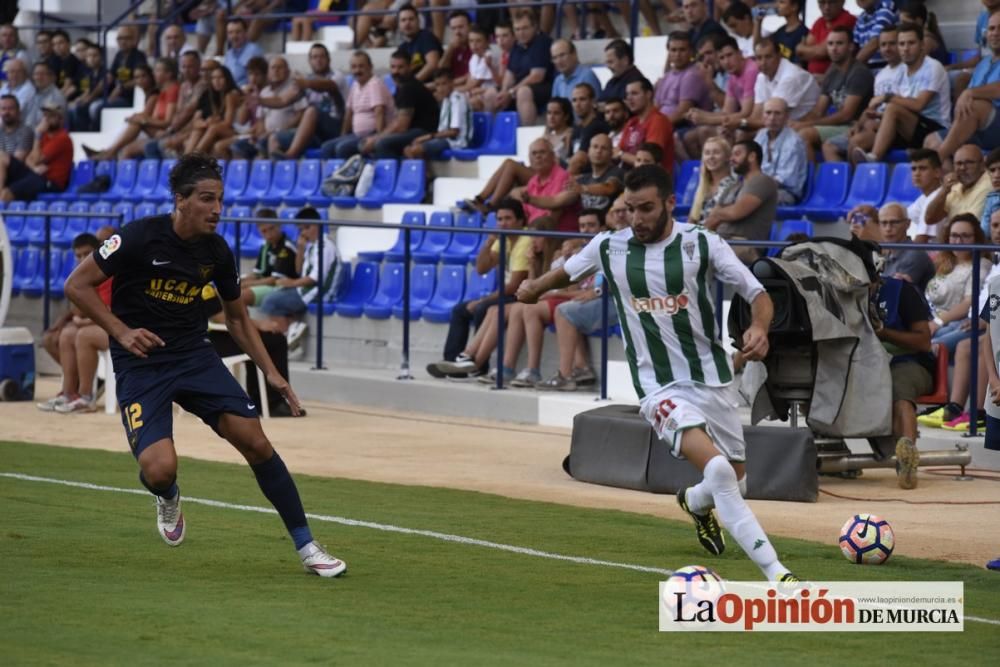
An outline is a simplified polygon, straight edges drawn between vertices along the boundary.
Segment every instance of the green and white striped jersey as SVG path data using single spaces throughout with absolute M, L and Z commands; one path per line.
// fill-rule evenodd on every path
M 639 398 L 679 381 L 692 381 L 714 387 L 729 384 L 733 378 L 731 359 L 721 344 L 721 334 L 715 322 L 714 299 L 715 278 L 732 285 L 749 303 L 765 288 L 742 263 L 723 239 L 699 226 L 675 222 L 667 240 L 647 245 L 634 239 L 631 228 L 598 235 L 581 251 L 566 261 L 564 268 L 574 282 L 598 270 L 603 273 L 617 308 L 633 383 Z

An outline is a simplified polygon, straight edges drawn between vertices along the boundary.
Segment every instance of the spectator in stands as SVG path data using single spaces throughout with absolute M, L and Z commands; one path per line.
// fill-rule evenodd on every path
M 208 59 L 203 62 L 197 51 L 188 51 L 182 55 L 180 71 L 182 79 L 179 86 L 177 110 L 167 128 L 157 139 L 146 142 L 144 149 L 145 157 L 152 159 L 161 159 L 167 154 L 173 156 L 181 153 L 190 134 L 200 122 L 196 117 L 200 110 L 206 118 L 211 115 L 207 98 L 203 99 L 205 92 L 211 90 L 211 80 L 213 72 L 217 69 L 224 69 L 214 60 Z M 231 79 L 232 75 L 226 70 L 226 76 Z
M 16 97 L 23 112 L 30 106 L 35 94 L 34 84 L 29 80 L 25 61 L 18 59 L 10 59 L 5 62 L 3 67 L 6 77 L 6 81 L 0 89 L 0 95 L 12 95 Z
M 278 132 L 296 127 L 300 123 L 305 109 L 308 105 L 297 84 L 291 76 L 287 60 L 282 56 L 272 56 L 269 62 L 268 73 L 268 85 L 261 92 L 258 102 L 257 116 L 252 129 L 250 139 L 240 139 L 229 148 L 234 153 L 249 158 L 259 154 L 266 157 L 273 151 L 280 151 Z
M 697 69 L 703 80 L 712 102 L 712 111 L 719 111 L 724 106 L 727 80 L 729 75 L 721 65 L 719 59 L 719 51 L 727 36 L 717 33 L 711 33 L 704 37 L 696 45 L 696 54 L 695 58 Z
M 351 73 L 354 79 L 349 90 L 341 136 L 323 143 L 321 147 L 321 154 L 324 159 L 336 157 L 345 158 L 357 153 L 360 141 L 370 135 L 384 130 L 391 120 L 394 110 L 393 98 L 381 77 L 374 77 L 371 58 L 363 51 L 356 51 L 352 56 L 350 63 Z
M 824 142 L 848 133 L 852 124 L 859 118 L 873 96 L 874 78 L 869 67 L 854 58 L 850 32 L 847 28 L 835 27 L 829 34 L 826 42 L 831 65 L 822 77 L 820 97 L 815 106 L 809 113 L 791 124 L 805 142 L 810 162 L 815 162 L 816 149 L 820 148 Z M 834 113 L 827 113 L 832 106 Z
M 905 24 L 899 27 L 897 41 L 902 61 L 906 69 L 901 71 L 898 93 L 888 93 L 882 96 L 873 98 L 872 103 L 876 105 L 884 102 L 886 106 L 869 153 L 860 142 L 861 135 L 857 135 L 850 141 L 853 145 L 850 155 L 855 162 L 875 162 L 882 159 L 895 141 L 899 140 L 906 145 L 920 146 L 928 135 L 948 127 L 951 115 L 949 82 L 947 74 L 939 62 L 924 55 L 923 29 L 912 24 Z
M 163 47 L 160 53 L 160 57 L 172 58 L 180 63 L 183 55 L 187 53 L 198 53 L 195 48 L 186 44 L 186 37 L 183 29 L 180 25 L 175 24 L 167 26 L 163 31 L 162 38 Z
M 32 59 L 32 64 L 43 62 L 49 65 L 53 72 L 56 70 L 52 45 L 52 32 L 48 30 L 43 29 L 36 32 L 34 53 Z
M 441 41 L 429 30 L 421 28 L 417 9 L 411 4 L 405 4 L 399 10 L 397 16 L 399 33 L 402 39 L 398 48 L 410 58 L 410 69 L 414 78 L 423 83 L 429 82 L 435 69 L 439 66 L 443 52 Z
M 729 33 L 737 42 L 741 52 L 746 57 L 754 57 L 753 19 L 750 7 L 738 0 L 732 0 L 723 12 L 721 18 Z
M 575 88 L 581 84 L 588 84 L 594 92 L 600 92 L 601 88 L 599 81 L 589 66 L 581 64 L 575 47 L 571 41 L 564 39 L 560 39 L 553 42 L 550 50 L 553 65 L 558 73 L 553 81 L 551 93 L 551 98 L 563 98 L 570 99 Z
M 825 43 L 829 34 L 834 27 L 841 26 L 853 30 L 857 18 L 844 9 L 844 0 L 818 0 L 821 16 L 813 24 L 806 39 L 797 46 L 796 52 L 800 60 L 806 62 L 808 71 L 813 74 L 824 74 L 830 63 Z
M 7 202 L 14 200 L 33 201 L 41 192 L 60 192 L 66 189 L 72 168 L 73 152 L 72 142 L 64 126 L 63 107 L 53 101 L 42 106 L 42 119 L 35 129 L 35 140 L 31 151 L 23 162 L 5 153 L 0 153 L 0 200 Z
M 927 149 L 919 149 L 910 153 L 911 177 L 914 186 L 922 193 L 907 209 L 907 213 L 911 222 L 909 230 L 910 237 L 918 243 L 926 243 L 937 236 L 937 225 L 939 219 L 928 220 L 925 214 L 928 204 L 940 193 L 942 186 L 942 165 L 938 154 L 934 151 Z
M 595 107 L 596 97 L 595 89 L 586 83 L 580 83 L 573 88 L 570 99 L 575 120 L 572 139 L 573 153 L 568 162 L 568 169 L 570 173 L 575 175 L 580 173 L 586 168 L 589 146 L 592 138 L 598 134 L 608 134 L 610 127 L 602 116 L 598 114 Z
M 469 66 L 472 55 L 472 51 L 469 41 L 471 26 L 471 20 L 469 14 L 463 10 L 454 10 L 448 14 L 448 26 L 451 38 L 441 58 L 440 66 L 449 70 L 452 76 L 452 80 L 458 83 L 464 83 L 466 78 L 469 74 Z
M 592 290 L 594 280 L 593 276 L 565 289 L 554 290 L 544 295 L 534 304 L 513 303 L 507 314 L 507 325 L 503 360 L 499 364 L 505 383 L 509 382 L 511 387 L 533 387 L 542 380 L 540 371 L 541 357 L 546 327 L 553 324 L 555 311 L 558 306 Z M 594 236 L 604 227 L 604 212 L 596 209 L 584 209 L 579 212 L 578 227 L 580 233 Z M 567 239 L 559 250 L 563 260 L 583 247 L 587 239 Z M 528 351 L 527 362 L 522 371 L 515 375 L 515 370 L 522 348 L 526 343 Z M 479 379 L 485 382 L 491 382 L 487 375 Z M 491 381 L 495 381 L 495 370 Z M 571 369 L 567 377 L 572 375 Z
M 730 162 L 731 156 L 731 147 L 723 137 L 710 137 L 705 143 L 702 150 L 698 181 L 687 222 L 698 223 L 704 221 L 715 207 L 724 201 L 733 201 L 732 193 L 740 186 L 740 181 L 734 173 Z M 684 193 L 676 193 L 683 196 Z
M 555 201 L 555 196 L 564 192 L 572 179 L 567 171 L 560 166 L 550 142 L 543 138 L 535 140 L 529 147 L 529 156 L 532 174 L 524 188 L 516 188 L 511 191 L 511 196 L 522 202 L 528 223 L 537 226 L 537 219 L 544 217 L 548 218 L 553 222 L 547 228 L 554 228 L 560 231 L 576 231 L 576 214 L 579 208 L 576 204 Z
M 711 96 L 699 69 L 693 61 L 692 45 L 687 32 L 675 31 L 668 37 L 668 56 L 663 77 L 657 82 L 654 92 L 654 102 L 658 108 L 671 122 L 676 132 L 681 135 L 691 128 L 687 120 L 687 112 L 695 108 L 710 112 L 713 108 Z
M 797 53 L 797 47 L 808 36 L 809 32 L 803 21 L 804 0 L 778 0 L 775 4 L 776 15 L 785 20 L 785 24 L 769 36 L 777 45 L 781 56 L 799 66 L 803 64 Z M 758 43 L 763 36 L 762 26 L 764 15 L 759 13 L 754 20 L 754 43 Z
M 624 132 L 624 128 L 629 118 L 629 113 L 626 105 L 624 99 L 607 100 L 604 104 L 603 118 L 609 129 L 608 134 L 612 141 L 613 146 L 618 146 Z M 620 161 L 616 158 L 616 162 Z
M 85 62 L 86 52 L 90 47 L 95 45 L 91 40 L 82 37 L 73 42 L 72 51 L 80 62 Z
M 924 29 L 924 38 L 925 54 L 944 64 L 952 58 L 945 45 L 944 39 L 938 26 L 936 17 L 933 13 L 928 11 L 925 4 L 926 0 L 903 0 L 898 6 L 900 24 L 907 23 L 915 23 Z M 955 97 L 962 91 L 956 90 Z
M 695 128 L 682 136 L 687 156 L 699 155 L 703 145 L 708 138 L 716 135 L 721 130 L 729 134 L 743 126 L 749 127 L 749 119 L 754 110 L 754 91 L 758 74 L 758 68 L 755 60 L 744 58 L 735 40 L 726 36 L 721 42 L 719 53 L 720 64 L 728 74 L 725 99 L 720 111 L 710 112 L 699 109 L 691 109 L 687 114 L 687 119 Z
M 514 21 L 514 29 L 517 41 L 512 50 L 497 101 L 499 109 L 516 109 L 522 126 L 535 124 L 539 113 L 550 96 L 553 78 L 553 69 L 550 52 L 552 42 L 548 35 L 538 32 L 537 26 L 534 16 L 531 12 L 524 12 Z
M 197 40 L 197 50 L 208 58 L 207 46 L 215 34 L 215 16 L 219 6 L 219 0 L 202 0 L 183 14 L 184 20 L 195 24 L 195 32 Z M 215 44 L 218 49 L 222 49 L 222 42 Z M 222 55 L 220 50 L 217 55 Z
M 460 80 L 456 80 L 456 89 L 468 94 L 472 109 L 476 111 L 485 111 L 491 113 L 496 110 L 498 91 L 503 79 L 503 70 L 495 60 L 490 50 L 488 34 L 485 30 L 474 25 L 469 30 L 469 46 L 471 51 L 467 75 Z
M 108 348 L 109 340 L 108 335 L 103 329 L 88 318 L 82 316 L 72 303 L 68 312 L 44 336 L 45 347 L 63 371 L 61 390 L 56 396 L 44 402 L 36 404 L 40 410 L 48 412 L 70 413 L 95 411 L 95 381 L 100 353 Z M 91 233 L 81 233 L 72 240 L 72 248 L 77 264 L 97 250 L 101 242 Z M 98 294 L 106 307 L 110 308 L 112 280 L 108 279 L 97 288 Z
M 247 83 L 247 64 L 252 58 L 265 55 L 260 46 L 248 38 L 247 25 L 246 21 L 237 15 L 225 22 L 225 32 L 228 42 L 228 47 L 225 52 L 223 63 L 229 70 L 238 84 L 242 86 Z M 221 45 L 221 35 L 216 34 L 219 39 Z M 221 56 L 221 46 L 217 51 Z
M 941 190 L 927 205 L 926 212 L 927 218 L 933 220 L 951 219 L 960 214 L 969 213 L 978 217 L 982 214 L 987 194 L 992 190 L 990 175 L 986 171 L 981 149 L 973 144 L 965 144 L 955 154 L 954 164 L 955 170 L 945 176 Z
M 642 144 L 636 152 L 636 156 L 634 168 L 646 165 L 652 165 L 661 164 L 663 153 L 662 149 L 658 144 L 647 142 Z
M 52 35 L 52 42 L 53 56 L 51 60 L 55 67 L 56 85 L 68 101 L 77 95 L 76 82 L 79 78 L 82 64 L 71 52 L 69 35 L 63 29 L 56 29 Z
M 353 17 L 352 21 L 354 32 L 354 46 L 359 49 L 367 47 L 382 47 L 386 45 L 388 33 L 394 31 L 396 26 L 396 16 L 390 12 L 382 15 L 364 14 Z M 359 7 L 364 12 L 373 12 L 392 8 L 396 4 L 402 6 L 403 0 L 370 0 Z
M 225 3 L 216 11 L 215 20 L 216 56 L 223 56 L 223 43 L 228 39 L 230 48 L 226 53 L 225 66 L 229 68 L 236 80 L 242 85 L 245 81 L 245 65 L 251 56 L 238 55 L 240 66 L 236 67 L 229 61 L 229 52 L 235 49 L 241 50 L 248 41 L 257 51 L 254 55 L 264 55 L 255 44 L 262 34 L 265 27 L 273 23 L 275 19 L 264 19 L 250 18 L 257 15 L 274 13 L 282 10 L 285 0 L 239 0 L 235 4 Z M 234 43 L 231 25 L 235 22 L 239 22 L 241 26 L 242 40 Z
M 446 149 L 461 149 L 467 146 L 472 134 L 471 110 L 468 97 L 465 93 L 455 89 L 451 70 L 440 68 L 435 74 L 434 80 L 435 88 L 435 97 L 440 105 L 440 111 L 437 130 L 417 137 L 403 151 L 405 157 L 412 159 L 439 159 Z
M 359 152 L 366 155 L 374 154 L 376 159 L 399 158 L 406 147 L 417 138 L 425 134 L 435 132 L 439 122 L 439 108 L 432 92 L 411 74 L 412 64 L 407 53 L 400 49 L 393 53 L 390 59 L 390 71 L 396 86 L 396 91 L 393 96 L 395 115 L 383 130 L 365 137 L 359 144 Z
M 212 69 L 210 75 L 210 87 L 204 90 L 198 102 L 198 112 L 185 139 L 184 152 L 188 153 L 198 151 L 223 156 L 217 147 L 236 135 L 235 125 L 239 108 L 244 99 L 244 95 L 227 68 L 220 66 Z
M 136 83 L 146 94 L 144 110 L 127 118 L 126 127 L 111 146 L 102 151 L 95 151 L 84 145 L 84 149 L 90 158 L 100 160 L 119 159 L 129 159 L 143 156 L 145 144 L 162 136 L 170 125 L 176 113 L 180 87 L 176 80 L 178 74 L 176 61 L 168 58 L 158 60 L 151 74 L 146 67 L 136 67 Z
M 862 11 L 857 17 L 853 32 L 853 42 L 858 45 L 857 61 L 867 64 L 873 68 L 879 68 L 886 64 L 879 50 L 879 36 L 883 30 L 896 24 L 896 16 L 892 0 L 855 0 Z
M 792 120 L 799 120 L 814 109 L 821 93 L 814 77 L 805 70 L 782 58 L 775 42 L 769 38 L 764 38 L 755 46 L 756 60 L 759 70 L 754 89 L 754 110 L 749 118 L 741 120 L 739 128 L 745 130 L 756 130 L 763 126 L 763 105 L 767 100 L 777 97 L 785 100 L 789 108 L 789 115 Z M 824 51 L 826 38 L 824 33 Z
M 974 143 L 986 151 L 1000 146 L 1000 11 L 996 11 L 989 18 L 987 28 L 987 41 L 991 52 L 989 56 L 983 57 L 974 70 L 967 88 L 956 98 L 954 122 L 941 142 L 942 131 L 928 135 L 923 143 L 925 147 L 937 149 L 943 161 L 947 162 L 958 147 L 965 143 Z
M 118 29 L 116 39 L 119 50 L 115 56 L 108 71 L 106 85 L 110 90 L 106 103 L 101 97 L 92 102 L 88 110 L 90 130 L 95 131 L 100 128 L 100 111 L 104 108 L 131 108 L 134 102 L 135 70 L 140 65 L 148 67 L 146 55 L 137 48 L 139 36 L 136 28 L 132 26 L 123 26 Z
M 494 40 L 500 51 L 500 57 L 499 64 L 501 80 L 508 67 L 510 56 L 516 43 L 513 27 L 510 23 L 499 23 L 495 25 L 493 32 Z
M 261 331 L 275 331 L 288 334 L 290 348 L 294 347 L 305 331 L 304 317 L 310 304 L 321 299 L 325 304 L 332 300 L 342 279 L 342 266 L 338 259 L 337 247 L 333 239 L 327 236 L 323 238 L 322 257 L 320 253 L 319 236 L 327 233 L 320 223 L 301 225 L 296 243 L 295 266 L 295 277 L 280 277 L 275 280 L 275 285 L 278 289 L 264 296 L 259 305 L 261 313 L 267 316 L 267 320 L 256 323 Z M 307 206 L 298 211 L 294 219 L 321 221 L 321 216 L 315 208 Z M 322 268 L 322 281 L 319 275 Z
M 978 16 L 975 27 L 974 41 L 980 52 L 967 59 L 949 65 L 945 68 L 951 71 L 951 77 L 953 85 L 953 93 L 956 97 L 962 92 L 968 83 L 972 71 L 978 64 L 982 58 L 987 57 L 990 53 L 987 40 L 987 25 L 989 16 L 1000 8 L 1000 0 L 981 0 L 983 7 Z
M 346 86 L 346 79 L 331 69 L 329 51 L 323 44 L 315 43 L 310 47 L 309 54 L 310 73 L 307 77 L 295 76 L 295 82 L 299 89 L 303 91 L 308 105 L 304 112 L 301 120 L 294 129 L 283 130 L 278 133 L 278 145 L 280 149 L 271 155 L 276 159 L 297 159 L 309 148 L 319 146 L 323 143 L 338 137 L 342 129 L 345 110 L 345 104 L 340 85 Z
M 35 94 L 28 105 L 24 110 L 25 122 L 33 127 L 42 120 L 42 106 L 49 104 L 58 104 L 63 110 L 64 118 L 67 105 L 66 99 L 55 83 L 55 73 L 48 61 L 40 61 L 35 63 L 32 70 L 32 77 L 35 88 Z
M 0 121 L 3 125 L 0 129 L 0 155 L 6 155 L 21 161 L 25 160 L 34 143 L 34 130 L 23 122 L 18 101 L 15 96 L 7 94 L 0 96 Z
M 26 63 L 30 60 L 28 53 L 20 47 L 18 33 L 16 27 L 8 23 L 0 26 L 0 81 L 7 81 L 6 70 L 4 66 L 8 61 L 16 59 Z
M 102 50 L 96 45 L 87 46 L 85 57 L 84 66 L 79 69 L 80 76 L 75 84 L 80 94 L 70 102 L 68 108 L 71 131 L 87 131 L 90 127 L 89 107 L 95 101 L 102 98 L 108 81 L 108 74 L 103 62 Z
M 911 249 L 887 249 L 884 253 L 886 259 L 882 276 L 901 279 L 914 284 L 922 295 L 935 272 L 934 265 L 926 251 L 918 248 Z M 879 210 L 878 223 L 880 231 L 881 243 L 913 243 L 908 235 L 909 220 L 905 207 L 896 201 L 883 205 Z
M 851 233 L 863 239 L 867 229 L 875 229 L 875 234 L 872 239 L 879 243 L 878 221 L 879 217 L 878 210 L 873 206 L 869 204 L 860 204 L 851 209 L 848 213 L 846 217 Z
M 734 145 L 731 154 L 731 162 L 734 172 L 742 178 L 741 186 L 735 191 L 733 202 L 720 202 L 704 218 L 704 227 L 716 232 L 726 240 L 765 240 L 769 238 L 771 225 L 775 218 L 778 199 L 778 185 L 776 181 L 762 172 L 760 167 L 763 162 L 762 148 L 753 140 L 741 140 Z M 759 257 L 760 251 L 756 247 L 739 246 L 734 248 L 735 254 L 748 265 Z
M 277 220 L 277 213 L 268 207 L 256 210 L 255 217 L 274 221 L 257 223 L 258 230 L 264 241 L 259 251 L 257 260 L 251 273 L 241 277 L 241 298 L 247 307 L 258 305 L 270 294 L 278 290 L 278 280 L 284 278 L 295 279 L 299 277 L 299 268 L 297 243 L 290 240 Z
M 682 10 L 684 17 L 684 21 L 689 27 L 690 42 L 695 44 L 699 43 L 702 38 L 709 34 L 726 34 L 725 28 L 709 16 L 708 9 L 704 0 L 682 0 Z
M 983 211 L 981 218 L 985 227 L 990 224 L 993 214 L 1000 209 L 1000 148 L 990 151 L 985 160 L 987 172 L 990 178 L 991 182 L 992 191 L 987 194 L 984 204 Z
M 650 142 L 659 144 L 664 150 L 662 165 L 669 173 L 673 173 L 674 159 L 673 126 L 670 120 L 657 109 L 653 101 L 653 86 L 646 78 L 627 84 L 625 101 L 632 115 L 625 125 L 615 158 L 625 166 L 633 167 L 636 151 L 643 143 Z
M 606 103 L 612 100 L 624 100 L 626 96 L 626 89 L 628 84 L 645 78 L 634 64 L 634 58 L 632 50 L 628 43 L 620 39 L 615 39 L 604 48 L 605 62 L 612 75 L 600 93 L 598 99 L 601 104 Z M 694 0 L 702 3 L 705 0 Z
M 501 238 L 495 233 L 486 238 L 476 258 L 475 269 L 482 276 L 497 268 L 502 275 L 499 289 L 482 298 L 461 302 L 453 308 L 443 354 L 443 361 L 429 364 L 426 371 L 435 377 L 456 376 L 460 377 L 477 376 L 485 372 L 489 357 L 496 344 L 495 316 L 492 333 L 484 324 L 489 310 L 502 299 L 505 304 L 514 302 L 517 288 L 529 275 L 532 245 L 530 236 L 505 236 L 505 254 L 507 265 L 498 269 Z M 524 210 L 518 200 L 507 198 L 500 201 L 496 207 L 498 229 L 511 231 L 524 228 L 527 223 Z M 475 349 L 468 344 L 470 324 L 478 329 Z
M 552 98 L 546 105 L 545 129 L 543 136 L 551 144 L 557 160 L 560 164 L 565 165 L 571 154 L 572 146 L 572 138 L 574 133 L 572 105 L 567 98 Z

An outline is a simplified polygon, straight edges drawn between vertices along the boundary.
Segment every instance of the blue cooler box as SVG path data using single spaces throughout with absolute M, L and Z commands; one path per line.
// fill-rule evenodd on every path
M 0 400 L 9 401 L 28 401 L 34 399 L 35 370 L 33 337 L 28 329 L 21 327 L 0 329 Z

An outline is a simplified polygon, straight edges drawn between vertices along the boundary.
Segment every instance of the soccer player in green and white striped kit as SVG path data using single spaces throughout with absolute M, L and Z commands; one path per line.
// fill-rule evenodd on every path
M 799 581 L 780 562 L 771 543 L 745 501 L 745 448 L 739 416 L 732 360 L 722 345 L 715 321 L 713 295 L 715 277 L 733 286 L 752 307 L 752 324 L 744 334 L 742 354 L 748 360 L 761 360 L 768 352 L 768 334 L 774 307 L 764 288 L 721 238 L 699 226 L 677 223 L 671 218 L 675 201 L 669 174 L 657 164 L 634 168 L 627 176 L 625 198 L 630 226 L 622 230 L 600 234 L 562 266 L 520 286 L 517 295 L 522 302 L 532 303 L 547 291 L 565 286 L 601 270 L 618 310 L 628 363 L 642 414 L 676 457 L 687 459 L 704 474 L 700 484 L 678 491 L 678 503 L 695 521 L 699 541 L 712 554 L 721 554 L 725 547 L 722 532 L 711 511 L 717 509 L 722 524 L 770 581 L 791 582 Z

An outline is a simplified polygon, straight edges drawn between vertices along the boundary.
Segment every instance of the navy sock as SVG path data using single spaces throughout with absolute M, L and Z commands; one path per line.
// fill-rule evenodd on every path
M 140 481 L 144 487 L 152 493 L 152 494 L 169 500 L 175 498 L 179 492 L 175 477 L 168 487 L 164 489 L 155 488 L 148 483 L 143 474 L 140 470 L 139 477 Z
M 263 463 L 252 464 L 251 468 L 264 495 L 274 506 L 285 525 L 295 544 L 295 548 L 299 549 L 313 540 L 311 532 L 308 526 L 301 500 L 293 479 L 283 461 L 275 450 L 272 457 Z

